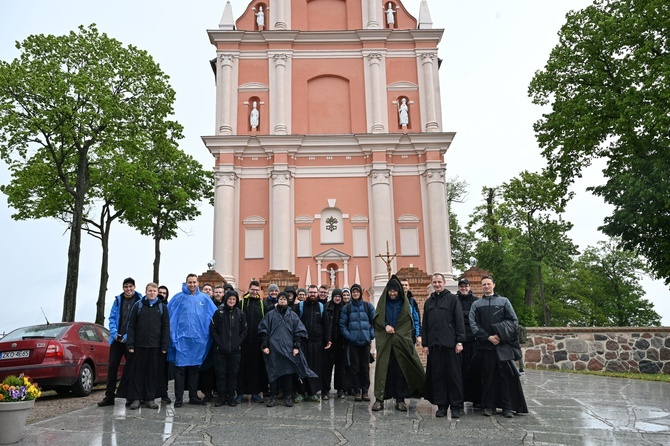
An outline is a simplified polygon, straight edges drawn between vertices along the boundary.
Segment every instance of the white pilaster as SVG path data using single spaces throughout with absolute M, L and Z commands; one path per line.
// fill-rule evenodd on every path
M 371 170 L 370 177 L 372 198 L 371 196 L 373 222 L 373 251 L 370 255 L 373 267 L 372 271 L 374 279 L 374 285 L 385 285 L 388 280 L 386 265 L 381 258 L 375 257 L 379 254 L 385 254 L 387 245 L 393 250 L 395 245 L 394 240 L 392 206 L 392 197 L 390 181 L 390 171 L 386 169 Z
M 435 94 L 436 88 L 434 71 L 437 57 L 435 53 L 429 52 L 419 54 L 421 65 L 422 78 L 423 82 L 423 87 L 420 92 L 421 98 L 425 105 L 426 116 L 424 128 L 426 132 L 439 132 L 439 125 L 437 121 L 437 104 L 435 100 Z
M 382 53 L 378 52 L 368 53 L 366 57 L 369 67 L 369 83 L 370 93 L 365 95 L 369 102 L 368 111 L 371 120 L 370 133 L 381 133 L 385 132 L 385 126 L 382 120 L 382 108 L 384 104 L 386 96 L 382 83 L 385 78 L 385 65 L 383 66 L 384 57 Z
M 288 131 L 287 118 L 290 114 L 290 105 L 287 100 L 290 80 L 287 75 L 289 55 L 285 53 L 276 53 L 271 55 L 272 61 L 272 74 L 270 94 L 272 113 L 271 115 L 272 133 L 278 135 L 287 135 Z
M 270 231 L 270 270 L 291 270 L 291 233 L 292 229 L 291 224 L 292 220 L 290 215 L 291 203 L 291 175 L 289 171 L 273 171 L 271 175 L 271 208 Z
M 224 278 L 228 282 L 235 282 L 234 278 L 235 250 L 235 220 L 237 212 L 235 206 L 236 202 L 235 195 L 237 179 L 237 175 L 233 172 L 215 172 L 215 203 L 214 226 L 213 242 L 214 246 L 213 253 L 213 257 L 216 262 L 216 269 Z
M 447 277 L 451 277 L 452 273 L 451 255 L 448 223 L 446 226 L 444 221 L 448 221 L 446 194 L 445 172 L 443 168 L 430 168 L 423 174 L 426 182 L 427 196 L 426 203 L 428 207 L 428 227 L 430 232 L 431 250 L 430 248 L 433 271 L 430 273 L 437 272 L 443 273 Z
M 344 259 L 346 260 L 343 260 L 343 268 L 344 272 L 343 283 L 342 288 L 349 288 L 349 279 L 348 264 L 348 260 Z
M 237 88 L 234 88 L 233 83 L 236 56 L 232 54 L 218 54 L 220 79 L 217 83 L 217 115 L 219 119 L 218 126 L 218 133 L 224 135 L 234 135 L 233 108 L 237 102 Z
M 364 28 L 369 29 L 381 29 L 381 12 L 382 8 L 380 4 L 379 0 L 363 0 L 362 4 L 363 12 Z

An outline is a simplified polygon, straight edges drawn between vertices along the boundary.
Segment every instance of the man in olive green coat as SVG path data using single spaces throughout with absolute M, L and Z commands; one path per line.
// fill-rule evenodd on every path
M 373 411 L 383 410 L 385 399 L 395 398 L 396 402 L 395 408 L 400 411 L 407 411 L 406 398 L 410 397 L 419 398 L 423 396 L 425 377 L 424 368 L 419 358 L 412 339 L 412 334 L 414 326 L 409 303 L 398 278 L 394 274 L 387 284 L 378 303 L 374 321 L 377 356 L 376 363 L 374 393 L 376 400 L 372 407 Z

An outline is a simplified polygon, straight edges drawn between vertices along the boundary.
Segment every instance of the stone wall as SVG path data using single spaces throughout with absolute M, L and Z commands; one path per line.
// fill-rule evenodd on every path
M 613 327 L 579 328 L 564 327 L 558 328 L 534 328 L 526 328 L 525 341 L 522 345 L 525 366 L 529 368 L 546 369 L 579 370 L 622 372 L 660 373 L 670 374 L 670 327 Z

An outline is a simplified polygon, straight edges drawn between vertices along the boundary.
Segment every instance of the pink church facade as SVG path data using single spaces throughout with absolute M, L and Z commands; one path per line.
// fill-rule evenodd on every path
M 442 131 L 437 49 L 443 31 L 433 29 L 426 0 L 422 2 L 417 21 L 399 1 L 363 0 L 263 0 L 250 2 L 239 18 L 234 21 L 231 5 L 227 3 L 218 29 L 207 31 L 216 51 L 216 133 L 202 138 L 215 160 L 214 258 L 217 270 L 226 280 L 241 287 L 273 271 L 284 271 L 298 277 L 300 286 L 315 284 L 341 288 L 358 282 L 375 297 L 387 282 L 387 265 L 379 255 L 396 254 L 390 263 L 392 272 L 412 266 L 428 273 L 439 272 L 452 279 L 444 157 L 455 134 Z

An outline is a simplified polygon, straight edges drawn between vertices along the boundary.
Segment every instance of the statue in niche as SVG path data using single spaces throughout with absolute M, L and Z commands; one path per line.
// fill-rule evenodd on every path
M 392 3 L 388 2 L 388 9 L 384 12 L 386 12 L 386 16 L 387 22 L 389 28 L 393 28 L 394 22 L 394 12 L 395 12 L 392 6 Z
M 336 273 L 333 267 L 331 267 L 329 271 L 330 279 L 330 287 L 333 288 L 335 287 L 335 279 Z
M 398 108 L 399 118 L 399 122 L 401 126 L 407 126 L 409 123 L 409 118 L 408 107 L 406 98 L 402 98 L 401 103 Z
M 265 20 L 264 16 L 263 7 L 259 5 L 259 11 L 255 13 L 256 18 L 256 22 L 258 26 L 259 30 L 265 29 L 264 28 Z
M 255 100 L 252 105 L 252 109 L 250 115 L 250 125 L 252 129 L 257 129 L 257 128 L 259 124 L 259 112 L 257 108 L 257 103 Z

